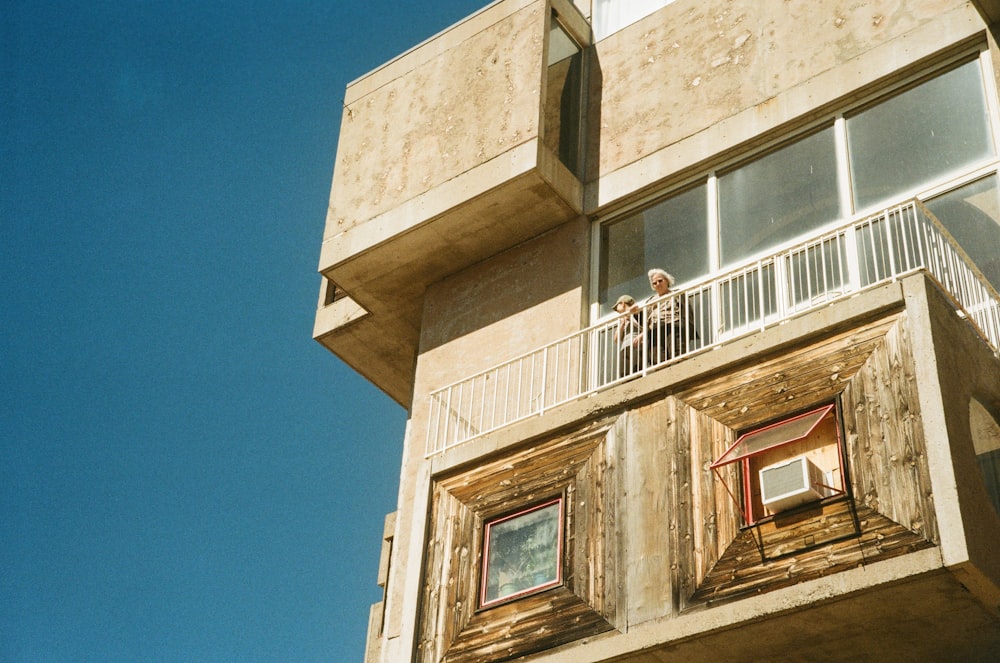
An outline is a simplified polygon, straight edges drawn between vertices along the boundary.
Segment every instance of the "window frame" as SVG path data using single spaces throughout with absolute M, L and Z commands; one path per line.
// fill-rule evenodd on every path
M 480 576 L 478 610 L 484 610 L 512 602 L 562 585 L 564 581 L 563 554 L 565 547 L 565 496 L 561 494 L 556 496 L 495 517 L 484 519 L 482 530 L 482 562 L 480 568 Z M 491 551 L 491 532 L 493 527 L 515 521 L 520 518 L 539 512 L 554 505 L 558 505 L 555 550 L 555 573 L 554 578 L 504 594 L 500 592 L 495 598 L 488 597 L 490 575 Z
M 848 496 L 849 488 L 841 411 L 838 401 L 833 401 L 785 416 L 744 430 L 730 446 L 714 461 L 710 464 L 710 468 L 726 489 L 743 516 L 745 526 L 753 526 L 773 519 L 780 513 L 787 513 Z M 822 484 L 831 493 L 809 504 L 770 514 L 765 513 L 763 505 L 758 506 L 754 497 L 754 483 L 758 482 L 761 471 L 772 465 L 764 460 L 781 449 L 798 442 L 807 442 L 812 435 L 828 417 L 832 418 L 836 439 L 820 444 L 818 439 L 812 450 L 834 444 L 836 448 L 837 464 L 836 471 L 840 477 L 839 486 Z M 757 448 L 744 449 L 753 437 L 776 433 L 783 428 L 792 429 Z M 723 468 L 734 464 L 739 468 L 739 491 L 727 483 Z M 793 430 L 796 424 L 807 423 L 810 416 L 815 418 L 804 431 Z M 798 454 L 794 458 L 806 455 Z

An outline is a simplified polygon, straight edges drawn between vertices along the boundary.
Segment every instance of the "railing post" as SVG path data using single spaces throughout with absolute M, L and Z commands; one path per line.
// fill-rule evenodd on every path
M 538 413 L 541 414 L 545 412 L 546 406 L 549 374 L 548 376 L 548 361 L 549 349 L 547 348 L 543 351 L 542 360 L 542 379 L 540 389 L 540 393 L 538 397 L 540 402 Z M 558 346 L 556 346 L 556 352 L 558 352 Z
M 438 401 L 438 395 L 432 394 L 430 398 L 425 446 L 425 456 L 429 456 L 438 451 L 436 441 L 436 431 L 432 434 L 432 428 L 435 421 L 435 405 Z
M 855 292 L 859 290 L 861 286 L 861 268 L 858 248 L 859 236 L 859 224 L 853 224 L 850 228 L 846 229 L 843 233 L 848 273 L 848 277 L 845 289 L 848 292 Z
M 899 209 L 898 207 L 891 211 L 887 210 L 885 214 L 886 232 L 886 240 L 889 265 L 889 274 L 891 278 L 895 279 L 898 273 L 897 270 L 895 252 L 895 244 L 893 240 L 893 232 L 892 221 L 894 217 L 894 213 L 898 215 Z
M 763 267 L 762 260 L 757 260 L 757 279 L 758 289 L 759 329 L 762 330 L 766 327 L 766 310 L 764 290 Z M 749 279 L 744 279 L 744 285 L 746 292 L 746 298 L 749 314 L 749 292 L 747 286 Z

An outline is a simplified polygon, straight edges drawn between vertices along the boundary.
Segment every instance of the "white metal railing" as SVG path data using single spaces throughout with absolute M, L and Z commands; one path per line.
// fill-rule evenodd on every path
M 922 269 L 929 273 L 953 299 L 959 313 L 971 323 L 995 351 L 1000 347 L 1000 297 L 946 230 L 919 201 L 913 200 L 864 218 L 641 305 L 633 312 L 599 323 L 431 393 L 426 452 L 428 457 L 481 435 L 677 361 L 715 345 L 767 328 L 811 309 Z

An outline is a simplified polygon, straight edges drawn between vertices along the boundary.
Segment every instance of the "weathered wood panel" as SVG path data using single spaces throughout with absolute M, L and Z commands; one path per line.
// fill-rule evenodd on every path
M 831 537 L 850 536 L 856 526 L 849 501 L 841 500 L 824 506 L 816 517 L 803 520 L 801 526 L 749 528 L 739 534 L 696 592 L 693 601 L 707 603 L 734 599 L 776 589 L 849 569 L 877 559 L 885 559 L 932 546 L 926 539 L 867 507 L 859 506 L 856 511 L 862 534 L 823 545 L 808 545 L 810 537 L 819 535 Z M 766 561 L 762 556 L 758 536 L 762 536 Z M 782 550 L 799 550 L 795 553 L 779 556 Z
M 725 486 L 738 486 L 739 478 L 736 465 L 725 466 L 722 471 L 725 483 L 717 478 L 709 466 L 737 439 L 734 431 L 703 413 L 678 401 L 678 406 L 684 408 L 691 422 L 691 437 L 690 441 L 692 472 L 696 485 L 696 495 L 692 505 L 692 519 L 694 526 L 693 549 L 695 576 L 692 590 L 701 583 L 739 531 L 740 522 L 739 505 Z
M 677 393 L 677 398 L 690 407 L 692 472 L 704 484 L 694 492 L 698 499 L 692 507 L 695 539 L 692 562 L 698 587 L 688 605 L 769 590 L 872 559 L 932 545 L 936 538 L 934 514 L 905 314 L 899 312 L 861 327 L 806 344 Z M 740 516 L 730 495 L 719 493 L 720 481 L 705 470 L 739 432 L 815 404 L 839 398 L 843 417 L 845 450 L 853 492 L 866 514 L 859 532 L 848 501 L 835 502 L 789 517 L 779 517 L 751 530 L 739 530 Z M 733 466 L 726 479 L 738 499 L 740 482 Z M 681 543 L 674 554 L 686 565 L 687 550 Z M 830 541 L 848 539 L 848 544 Z
M 613 418 L 594 422 L 577 431 L 521 450 L 440 479 L 434 486 L 419 627 L 417 658 L 422 661 L 446 662 L 498 661 L 539 651 L 611 629 L 618 603 L 616 573 L 619 564 L 607 561 L 612 552 L 607 539 L 615 530 L 613 509 L 621 500 L 606 491 L 616 489 L 606 442 Z M 485 610 L 478 609 L 484 521 L 520 509 L 556 495 L 564 495 L 563 585 Z
M 458 636 L 441 660 L 447 663 L 461 662 L 478 663 L 485 661 L 502 661 L 547 649 L 610 629 L 610 625 L 587 604 L 566 587 L 558 587 L 541 594 L 476 614 Z
M 421 661 L 505 660 L 541 651 L 586 636 L 781 587 L 934 545 L 936 533 L 905 314 L 892 314 L 862 327 L 804 344 L 652 402 L 593 423 L 578 430 L 439 479 L 434 489 L 420 630 Z M 769 520 L 752 529 L 741 529 L 739 470 L 735 465 L 724 467 L 725 483 L 709 469 L 742 430 L 836 399 L 843 417 L 847 473 L 854 495 Z M 558 494 L 566 495 L 563 586 L 487 610 L 477 610 L 482 521 Z
M 813 404 L 831 400 L 843 390 L 848 380 L 864 365 L 874 348 L 880 345 L 888 329 L 896 323 L 897 316 L 889 316 L 864 327 L 852 329 L 797 348 L 789 348 L 767 359 L 733 369 L 722 376 L 685 390 L 677 395 L 680 399 L 701 412 L 733 429 L 741 430 Z
M 624 492 L 628 506 L 624 532 L 626 555 L 625 579 L 628 597 L 627 623 L 633 624 L 670 614 L 675 610 L 677 590 L 674 575 L 671 571 L 671 551 L 676 549 L 679 523 L 677 485 L 687 483 L 675 459 L 678 450 L 677 437 L 678 422 L 669 399 L 638 408 L 628 414 L 627 451 Z
M 912 353 L 905 315 L 898 325 L 887 331 L 882 344 L 850 382 L 843 395 L 843 419 L 847 438 L 854 493 L 859 501 L 936 543 L 938 534 L 926 454 L 926 443 L 923 436 Z

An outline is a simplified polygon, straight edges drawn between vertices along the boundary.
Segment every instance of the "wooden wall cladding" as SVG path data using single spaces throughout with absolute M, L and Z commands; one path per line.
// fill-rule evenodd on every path
M 680 596 L 676 609 L 683 610 L 701 603 L 766 591 L 937 543 L 937 530 L 932 499 L 905 313 L 899 313 L 850 331 L 835 335 L 705 382 L 677 394 L 676 417 L 690 420 L 692 476 L 699 476 L 691 545 L 676 548 L 677 582 L 694 590 Z M 740 518 L 733 497 L 717 488 L 722 482 L 706 471 L 707 465 L 720 456 L 741 431 L 817 404 L 839 400 L 854 509 L 844 502 L 824 506 L 791 519 L 778 518 L 761 528 L 740 530 Z M 733 467 L 725 482 L 731 486 L 740 485 Z
M 441 477 L 433 485 L 418 633 L 417 660 L 439 662 L 503 661 L 542 651 L 594 635 L 765 592 L 935 545 L 938 540 L 906 313 L 897 312 L 850 330 L 812 339 L 768 356 L 748 357 L 745 364 L 640 405 L 623 403 L 620 411 L 565 433 Z M 839 404 L 850 494 L 744 528 L 738 503 L 740 479 L 735 464 L 723 467 L 724 482 L 709 467 L 743 431 L 829 401 Z M 478 609 L 483 523 L 559 495 L 565 498 L 564 578 L 561 586 L 487 609 Z
M 924 439 L 910 342 L 906 325 L 899 324 L 886 331 L 883 343 L 847 384 L 843 394 L 844 410 L 843 417 L 854 492 L 858 501 L 935 543 L 939 541 Z
M 608 540 L 618 529 L 614 507 L 618 485 L 614 464 L 616 430 L 613 418 L 591 423 L 582 429 L 438 480 L 433 486 L 431 519 L 419 621 L 418 660 L 440 662 L 501 661 L 550 648 L 613 628 L 618 616 L 617 547 Z M 484 521 L 521 509 L 558 494 L 565 497 L 565 543 L 563 551 L 563 585 L 488 609 L 478 609 Z

